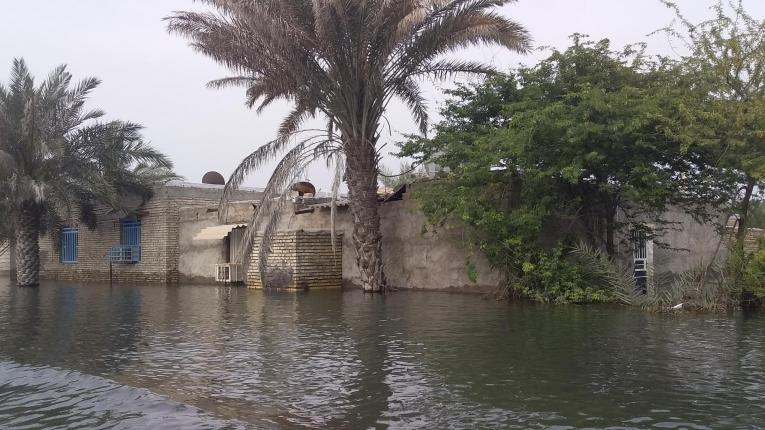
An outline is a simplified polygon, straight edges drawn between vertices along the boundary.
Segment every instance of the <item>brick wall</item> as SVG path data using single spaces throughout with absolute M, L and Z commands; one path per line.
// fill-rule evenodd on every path
M 744 242 L 744 250 L 745 254 L 752 254 L 759 251 L 760 241 L 765 240 L 765 229 L 749 228 Z M 730 238 L 730 243 L 732 246 L 735 242 L 738 229 L 728 226 L 726 231 Z
M 151 200 L 141 207 L 139 214 L 141 222 L 141 261 L 135 264 L 113 264 L 111 268 L 113 281 L 123 283 L 170 283 L 177 282 L 177 221 L 173 227 L 174 212 L 177 217 L 177 206 L 165 197 Z M 51 236 L 41 237 L 41 276 L 45 279 L 96 282 L 108 281 L 110 276 L 109 252 L 112 247 L 120 244 L 121 220 L 116 216 L 101 216 L 95 230 L 91 230 L 84 226 L 79 226 L 78 262 L 74 263 L 61 263 L 59 251 Z
M 10 250 L 7 243 L 0 242 L 0 273 L 8 273 L 10 270 Z
M 223 187 L 197 184 L 172 183 L 157 189 L 153 198 L 142 204 L 137 204 L 136 214 L 141 219 L 141 261 L 135 264 L 112 264 L 112 280 L 121 283 L 177 283 L 179 279 L 179 250 L 180 208 L 187 207 L 217 205 L 221 197 Z M 78 262 L 70 264 L 60 263 L 60 254 L 50 236 L 41 238 L 41 278 L 57 280 L 72 280 L 90 282 L 108 282 L 110 277 L 109 251 L 112 247 L 120 244 L 120 217 L 103 212 L 99 217 L 97 228 L 92 231 L 84 226 L 79 226 Z M 260 193 L 253 191 L 241 190 L 234 194 L 234 199 L 256 199 Z
M 744 245 L 745 253 L 748 254 L 752 254 L 758 251 L 760 245 L 760 241 L 765 240 L 765 229 L 755 229 L 753 228 L 748 230 Z
M 218 204 L 223 188 L 199 187 L 184 184 L 176 186 L 171 185 L 158 188 L 154 198 L 140 205 L 135 212 L 141 220 L 141 262 L 134 264 L 112 264 L 112 280 L 122 283 L 145 283 L 170 284 L 178 282 L 179 237 L 180 208 L 186 206 Z M 98 225 L 94 231 L 80 225 L 78 253 L 78 262 L 69 264 L 60 263 L 60 254 L 50 236 L 40 238 L 40 245 L 42 269 L 40 274 L 43 279 L 64 280 L 91 282 L 109 282 L 109 250 L 114 246 L 120 244 L 120 217 L 103 212 L 99 217 Z
M 271 251 L 268 255 L 266 272 L 267 286 L 276 288 L 299 289 L 329 287 L 340 287 L 342 283 L 342 235 L 336 236 L 336 253 L 333 254 L 331 235 L 329 231 L 314 231 L 296 230 L 279 232 L 275 234 L 270 247 Z M 263 288 L 258 264 L 260 239 L 254 244 L 246 280 L 247 285 L 251 288 Z
M 329 231 L 312 231 L 298 230 L 296 234 L 296 249 L 297 263 L 295 277 L 295 285 L 299 288 L 336 287 L 341 285 L 342 281 L 342 234 L 336 235 L 334 250 L 332 246 L 331 235 Z

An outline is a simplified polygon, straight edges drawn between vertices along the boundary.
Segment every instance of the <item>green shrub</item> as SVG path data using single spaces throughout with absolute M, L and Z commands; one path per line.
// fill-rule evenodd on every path
M 765 246 L 761 246 L 759 251 L 751 256 L 748 260 L 745 268 L 743 272 L 742 282 L 742 286 L 744 293 L 748 293 L 761 303 L 765 302 Z
M 615 302 L 619 300 L 613 289 L 608 285 L 593 282 L 587 277 L 586 268 L 570 257 L 561 244 L 550 251 L 540 251 L 522 264 L 522 275 L 516 279 L 514 289 L 531 300 L 547 303 L 565 304 L 569 303 L 578 304 Z
M 657 276 L 650 271 L 645 293 L 636 290 L 632 271 L 629 266 L 582 242 L 573 248 L 571 255 L 582 268 L 585 279 L 592 285 L 597 285 L 602 290 L 609 291 L 609 295 L 624 304 L 641 308 L 649 311 L 664 312 L 676 310 L 675 306 L 680 305 L 681 310 L 725 311 L 734 307 L 739 301 L 733 292 L 727 270 L 719 265 L 701 266 L 675 276 L 669 275 Z

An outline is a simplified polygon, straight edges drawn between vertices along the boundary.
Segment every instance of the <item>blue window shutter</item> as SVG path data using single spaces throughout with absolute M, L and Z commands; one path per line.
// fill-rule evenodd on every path
M 61 233 L 61 240 L 60 261 L 63 263 L 74 263 L 78 262 L 79 229 L 75 227 L 63 227 Z
M 131 252 L 134 252 L 132 260 L 136 261 L 140 261 L 141 231 L 142 224 L 141 220 L 123 220 L 121 224 L 121 245 L 124 247 L 132 247 Z M 135 255 L 136 251 L 138 255 Z

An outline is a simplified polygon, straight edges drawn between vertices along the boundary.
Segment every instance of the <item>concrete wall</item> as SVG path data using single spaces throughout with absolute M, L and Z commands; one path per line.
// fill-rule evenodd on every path
M 194 240 L 195 236 L 204 228 L 220 225 L 217 202 L 202 206 L 183 207 L 179 211 L 179 278 L 181 283 L 209 283 L 215 280 L 215 264 L 226 263 L 228 254 L 226 240 Z M 227 217 L 224 221 L 225 224 L 248 223 L 254 212 L 254 201 L 245 200 L 238 202 L 232 203 L 227 212 Z
M 442 227 L 436 233 L 425 231 L 426 220 L 414 201 L 406 198 L 404 200 L 386 203 L 380 206 L 381 225 L 383 241 L 383 258 L 388 284 L 397 288 L 430 289 L 484 289 L 496 287 L 501 281 L 500 274 L 490 268 L 482 254 L 476 254 L 469 257 L 476 266 L 478 277 L 475 283 L 469 279 L 466 262 L 468 255 L 462 241 L 462 229 Z M 344 260 L 343 275 L 345 282 L 355 285 L 360 284 L 360 275 L 356 260 L 355 250 L 352 240 L 352 220 L 348 208 L 340 210 L 337 224 L 344 232 Z M 310 215 L 314 216 L 299 215 L 291 219 L 290 228 L 304 228 L 318 224 L 329 229 L 329 210 L 325 209 Z
M 664 220 L 673 222 L 663 232 L 659 232 L 649 253 L 652 257 L 654 273 L 657 275 L 682 273 L 698 267 L 703 264 L 709 264 L 713 258 L 722 261 L 728 256 L 728 241 L 721 237 L 719 227 L 725 221 L 722 215 L 718 221 L 719 225 L 712 223 L 699 223 L 691 216 L 681 210 L 676 209 L 668 211 L 664 216 Z M 632 248 L 628 238 L 622 238 L 619 247 L 619 254 L 623 256 L 625 262 L 632 265 Z
M 454 227 L 441 227 L 435 233 L 425 230 L 426 220 L 415 203 L 406 194 L 403 201 L 385 203 L 380 206 L 384 264 L 389 283 L 397 288 L 483 290 L 501 286 L 502 278 L 499 272 L 491 269 L 480 251 L 471 252 L 464 246 L 462 229 Z M 667 244 L 670 248 L 663 248 L 654 243 L 653 260 L 655 274 L 680 273 L 694 268 L 703 263 L 707 263 L 713 258 L 724 259 L 727 255 L 727 242 L 720 244 L 721 237 L 717 225 L 699 223 L 681 210 L 672 210 L 664 217 L 677 223 L 656 240 Z M 337 228 L 345 233 L 343 241 L 343 277 L 346 283 L 358 284 L 360 280 L 352 239 L 352 221 L 347 208 L 340 208 L 336 221 Z M 279 229 L 329 229 L 329 209 L 321 209 L 308 214 L 283 216 Z M 478 278 L 475 283 L 468 278 L 466 264 L 468 258 L 476 267 Z M 620 249 L 622 254 L 631 256 L 631 245 L 625 240 Z
M 497 287 L 502 281 L 499 273 L 491 269 L 481 253 L 470 254 L 470 260 L 475 264 L 478 275 L 477 282 L 473 282 L 469 279 L 466 263 L 468 253 L 463 245 L 462 237 L 463 231 L 459 228 L 441 228 L 435 233 L 425 231 L 426 220 L 414 201 L 410 200 L 409 195 L 405 195 L 404 200 L 385 203 L 380 206 L 381 225 L 383 240 L 383 260 L 387 279 L 390 285 L 397 288 L 426 289 L 481 290 Z M 352 218 L 347 207 L 339 208 L 336 219 L 336 228 L 343 233 L 343 279 L 346 284 L 360 285 L 360 274 L 356 261 L 355 250 L 352 239 Z M 317 209 L 313 213 L 283 216 L 279 229 L 291 230 L 298 229 L 330 229 L 330 209 Z
M 458 228 L 440 228 L 437 233 L 423 231 L 426 221 L 415 201 L 406 200 L 380 204 L 384 265 L 389 284 L 397 288 L 434 289 L 484 290 L 498 286 L 501 280 L 499 273 L 491 269 L 483 256 L 479 253 L 471 254 L 470 259 L 476 266 L 478 278 L 475 283 L 469 279 L 466 263 L 468 254 L 462 244 L 462 230 Z M 193 241 L 193 237 L 204 228 L 217 224 L 217 214 L 214 207 L 182 210 L 180 233 L 180 279 L 187 282 L 211 282 L 214 278 L 214 264 L 224 262 L 225 250 L 225 241 Z M 335 224 L 336 230 L 342 234 L 342 278 L 345 285 L 360 285 L 360 275 L 356 261 L 355 249 L 352 240 L 352 219 L 347 206 L 337 208 Z M 313 212 L 295 214 L 295 205 L 289 204 L 284 207 L 277 231 L 288 232 L 303 230 L 309 232 L 330 231 L 330 208 L 315 208 Z M 233 204 L 228 213 L 228 223 L 247 222 L 254 211 L 251 203 Z
M 178 184 L 160 188 L 154 198 L 138 209 L 144 224 L 142 230 L 143 258 L 139 264 L 114 266 L 115 278 L 118 282 L 209 283 L 214 281 L 214 264 L 227 262 L 228 250 L 226 240 L 196 241 L 192 238 L 203 229 L 220 224 L 217 206 L 223 190 L 220 186 Z M 462 228 L 442 227 L 435 232 L 426 230 L 426 218 L 406 193 L 403 200 L 380 204 L 380 211 L 383 240 L 383 260 L 389 284 L 398 288 L 481 291 L 501 286 L 502 276 L 496 271 L 491 269 L 480 251 L 470 252 L 464 246 Z M 108 250 L 119 243 L 119 216 L 101 216 L 96 232 L 80 228 L 79 262 L 75 264 L 61 264 L 56 250 L 49 238 L 42 239 L 43 276 L 51 279 L 105 281 L 109 275 Z M 681 212 L 667 214 L 668 218 L 681 222 L 676 228 L 667 232 L 661 240 L 668 243 L 675 250 L 654 249 L 654 266 L 657 272 L 682 272 L 710 259 L 720 239 L 715 226 L 700 224 Z M 295 214 L 296 205 L 288 204 L 283 210 L 278 227 L 279 232 L 314 231 L 330 231 L 330 209 L 319 207 L 305 213 Z M 342 278 L 345 285 L 360 285 L 360 278 L 352 237 L 353 221 L 346 205 L 337 209 L 336 228 L 342 235 Z M 254 212 L 254 204 L 262 194 L 252 190 L 245 190 L 235 194 L 223 224 L 247 223 Z M 468 259 L 474 264 L 478 275 L 476 282 L 470 281 L 466 263 Z M 322 255 L 307 249 L 300 252 L 308 254 Z M 719 254 L 724 256 L 724 243 Z M 629 248 L 625 245 L 624 253 L 629 253 Z
M 679 211 L 671 211 L 667 218 L 679 223 L 663 234 L 658 240 L 667 243 L 671 249 L 664 249 L 654 245 L 654 269 L 656 274 L 671 273 L 681 273 L 710 263 L 714 259 L 721 261 L 727 256 L 728 244 L 721 242 L 722 238 L 718 229 L 714 224 L 700 224 L 689 215 Z
M 226 250 L 224 240 L 194 241 L 194 237 L 197 233 L 205 228 L 219 225 L 217 209 L 213 211 L 212 207 L 186 207 L 180 209 L 179 251 L 179 278 L 181 283 L 208 283 L 214 281 L 215 275 L 215 264 L 226 263 Z

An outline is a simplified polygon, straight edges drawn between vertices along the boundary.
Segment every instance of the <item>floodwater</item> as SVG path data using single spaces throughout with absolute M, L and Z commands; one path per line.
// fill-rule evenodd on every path
M 397 292 L 381 298 L 356 291 L 264 292 L 224 287 L 117 287 L 55 283 L 35 289 L 18 289 L 1 280 L 0 285 L 0 429 L 81 428 L 199 429 L 402 428 L 454 429 L 463 428 L 760 428 L 765 425 L 765 320 L 762 316 L 654 315 L 613 307 L 553 307 L 500 303 L 477 296 L 419 292 Z

